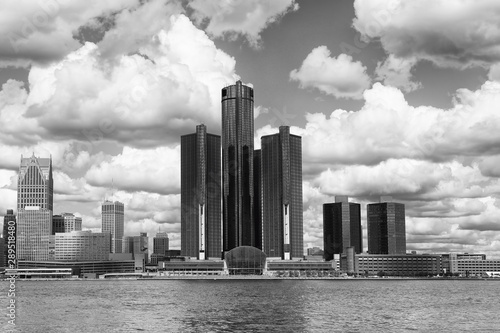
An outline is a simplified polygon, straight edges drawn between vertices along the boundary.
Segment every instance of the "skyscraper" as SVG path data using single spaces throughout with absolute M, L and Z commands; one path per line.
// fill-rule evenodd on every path
M 12 209 L 7 209 L 7 213 L 4 217 L 3 226 L 3 231 L 2 236 L 4 240 L 3 247 L 3 254 L 4 260 L 3 262 L 6 267 L 9 263 L 9 252 L 8 254 L 9 237 L 11 237 L 11 243 L 15 245 L 12 241 L 15 242 L 16 238 L 16 230 L 17 226 L 16 217 Z M 16 248 L 11 246 L 11 258 L 17 258 L 16 253 Z
M 124 229 L 124 204 L 120 202 L 116 201 L 114 202 L 106 200 L 102 205 L 102 231 L 103 233 L 107 232 L 110 233 L 111 242 L 110 251 L 112 253 L 122 253 L 122 244 Z
M 278 134 L 263 136 L 261 142 L 260 172 L 262 181 L 261 186 L 262 197 L 261 201 L 262 209 L 262 250 L 270 257 L 280 257 L 284 259 L 303 257 L 303 213 L 302 190 L 302 165 L 301 136 L 291 135 L 288 126 L 280 126 Z
M 362 234 L 360 208 L 360 204 L 354 203 L 348 203 L 348 196 L 335 196 L 335 203 L 328 203 L 323 205 L 323 226 L 324 248 L 324 257 L 326 261 L 334 259 L 334 254 L 339 254 L 346 253 L 348 247 L 354 247 L 356 253 L 362 253 Z
M 18 178 L 17 218 L 17 260 L 49 260 L 49 240 L 52 230 L 53 193 L 52 163 L 51 158 L 38 158 L 33 155 L 29 158 L 23 158 L 21 155 L 21 160 Z
M 255 246 L 254 204 L 253 200 L 254 192 L 254 170 L 253 166 L 254 142 L 254 90 L 250 87 L 243 85 L 241 81 L 237 81 L 235 85 L 228 86 L 222 89 L 222 167 L 223 189 L 223 250 L 228 251 L 236 247 L 245 245 L 250 246 Z
M 164 232 L 160 232 L 156 234 L 156 235 L 153 239 L 153 253 L 158 254 L 165 256 L 166 253 L 169 249 L 169 241 L 168 234 Z
M 211 257 L 220 258 L 222 249 L 221 244 L 221 140 L 220 136 L 207 133 L 206 126 L 202 124 L 196 127 L 196 133 L 181 136 L 181 253 L 185 256 L 195 257 L 201 260 Z
M 368 243 L 368 252 L 371 254 L 406 254 L 405 213 L 405 208 L 404 204 L 392 202 L 392 198 L 388 197 L 382 197 L 380 203 L 367 204 Z

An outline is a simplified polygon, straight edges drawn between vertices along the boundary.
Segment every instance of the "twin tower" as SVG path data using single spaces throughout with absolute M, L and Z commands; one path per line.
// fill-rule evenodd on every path
M 181 136 L 181 254 L 202 260 L 211 258 L 218 259 L 226 252 L 241 246 L 251 246 L 260 249 L 269 257 L 289 259 L 303 256 L 302 166 L 301 137 L 290 134 L 288 126 L 280 126 L 279 133 L 261 137 L 261 150 L 254 150 L 254 90 L 238 81 L 235 84 L 222 89 L 222 136 L 207 133 L 206 125 L 197 125 L 195 133 Z

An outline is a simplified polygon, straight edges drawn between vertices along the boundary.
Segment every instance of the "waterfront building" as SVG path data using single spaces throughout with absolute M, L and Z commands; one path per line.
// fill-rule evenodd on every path
M 124 204 L 117 201 L 113 202 L 106 199 L 102 204 L 102 233 L 109 233 L 111 238 L 110 247 L 111 253 L 121 253 L 122 249 L 122 244 L 124 229 Z
M 461 253 L 449 253 L 447 254 L 442 254 L 443 262 L 443 271 L 464 276 L 480 276 L 486 272 L 496 272 L 500 271 L 500 259 L 487 259 L 485 254 Z
M 303 213 L 302 190 L 302 163 L 301 136 L 291 135 L 289 126 L 279 126 L 279 133 L 261 137 L 260 166 L 261 188 L 262 199 L 258 204 L 262 204 L 262 249 L 268 257 L 276 257 L 288 260 L 294 258 L 302 258 L 304 254 L 303 243 Z
M 381 197 L 380 203 L 367 204 L 368 250 L 369 254 L 406 254 L 405 212 L 405 208 L 404 204 L 392 202 L 392 197 Z
M 16 230 L 17 226 L 16 217 L 12 209 L 8 209 L 4 216 L 3 225 L 3 231 L 2 235 L 3 241 L 3 246 L 1 247 L 3 250 L 3 265 L 8 266 L 9 260 L 8 246 L 9 244 L 9 238 L 15 242 L 10 244 L 15 244 L 16 236 Z M 16 258 L 16 248 L 11 246 L 11 258 Z
M 25 158 L 21 157 L 18 179 L 17 208 L 17 232 L 16 236 L 17 246 L 17 260 L 45 260 L 49 259 L 49 237 L 52 233 L 53 197 L 52 158 L 38 158 L 33 155 L 29 158 Z
M 72 268 L 72 275 L 77 275 L 81 277 L 89 276 L 90 275 L 95 277 L 107 273 L 135 273 L 135 264 L 134 260 L 122 260 L 120 261 L 73 261 L 69 262 L 53 261 L 19 261 L 18 268 L 22 269 L 41 268 L 51 269 L 60 268 Z
M 169 249 L 169 241 L 168 234 L 164 232 L 160 232 L 156 234 L 156 235 L 153 239 L 153 253 L 165 256 L 166 253 Z
M 442 270 L 440 255 L 410 255 L 408 254 L 396 255 L 354 254 L 354 264 L 352 272 L 358 274 L 366 274 L 372 276 L 376 275 L 393 276 L 434 276 L 440 274 Z M 341 255 L 341 269 L 347 271 L 348 262 L 348 255 Z
M 222 89 L 222 176 L 223 188 L 222 192 L 223 206 L 223 251 L 225 252 L 240 246 L 256 246 L 256 235 L 254 213 L 254 96 L 254 89 L 243 84 L 238 80 L 235 85 L 228 86 Z
M 350 203 L 347 196 L 335 196 L 335 203 L 327 203 L 323 205 L 323 226 L 324 248 L 324 258 L 328 261 L 334 259 L 334 255 L 345 253 L 347 248 L 353 246 L 356 253 L 362 253 L 363 249 L 362 242 L 361 212 L 360 204 L 354 203 Z
M 202 124 L 196 127 L 196 133 L 181 136 L 181 250 L 183 255 L 203 260 L 210 257 L 215 258 L 220 258 L 222 249 L 221 242 L 221 140 L 220 136 L 207 133 L 206 126 Z
M 55 235 L 55 233 L 61 233 L 75 231 L 82 231 L 82 217 L 77 217 L 71 213 L 63 213 L 60 215 L 53 215 L 53 221 L 52 234 Z
M 72 231 L 68 232 L 55 234 L 55 252 L 54 259 L 57 261 L 79 261 L 108 260 L 110 251 L 110 237 L 109 233 L 93 233 L 90 231 Z

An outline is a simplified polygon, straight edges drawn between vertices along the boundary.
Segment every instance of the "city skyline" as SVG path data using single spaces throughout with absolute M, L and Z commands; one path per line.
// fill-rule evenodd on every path
M 259 150 L 261 137 L 277 133 L 281 125 L 290 126 L 290 133 L 302 137 L 303 168 L 304 248 L 323 247 L 322 205 L 343 194 L 360 204 L 364 252 L 368 249 L 366 205 L 377 201 L 380 195 L 389 195 L 406 206 L 406 249 L 421 252 L 479 252 L 500 259 L 500 123 L 496 109 L 500 102 L 499 5 L 494 3 L 423 1 L 410 6 L 398 1 L 255 1 L 251 7 L 236 1 L 222 11 L 219 3 L 207 8 L 198 2 L 131 1 L 118 4 L 96 4 L 83 11 L 74 2 L 43 8 L 39 3 L 27 4 L 21 9 L 3 4 L 7 22 L 0 29 L 0 126 L 0 214 L 17 207 L 17 177 L 20 155 L 52 156 L 54 175 L 54 213 L 71 212 L 82 217 L 82 228 L 97 231 L 101 228 L 101 205 L 113 187 L 113 198 L 126 206 L 124 235 L 138 235 L 141 231 L 153 236 L 159 228 L 170 235 L 170 248 L 181 249 L 180 135 L 193 132 L 195 126 L 204 123 L 210 133 L 221 135 L 221 89 L 241 81 L 255 90 L 253 149 Z M 34 20 L 41 13 L 48 19 L 42 22 Z

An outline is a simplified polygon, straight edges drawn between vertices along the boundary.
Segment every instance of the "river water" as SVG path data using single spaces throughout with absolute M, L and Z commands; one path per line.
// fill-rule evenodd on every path
M 16 281 L 16 332 L 258 332 L 465 332 L 500 332 L 500 281 L 474 280 L 379 280 L 119 280 L 53 281 Z M 0 301 L 4 310 L 7 304 L 7 282 L 0 282 L 1 294 Z M 3 316 L 5 322 L 0 323 L 0 329 L 6 327 L 7 317 Z

